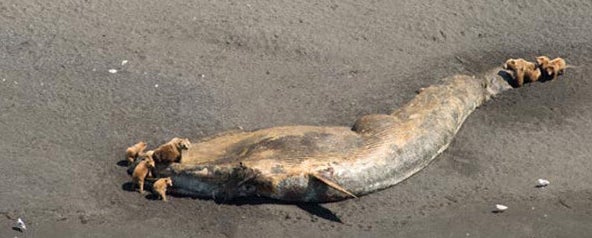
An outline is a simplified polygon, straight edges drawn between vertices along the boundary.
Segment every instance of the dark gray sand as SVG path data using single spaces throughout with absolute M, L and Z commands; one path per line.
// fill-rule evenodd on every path
M 348 1 L 139 1 L 68 1 L 4 0 L 0 2 L 0 214 L 0 237 L 417 237 L 585 237 L 592 234 L 592 16 L 592 4 L 589 0 L 542 1 Z M 177 135 L 195 139 L 241 126 L 247 130 L 284 125 L 352 125 L 356 118 L 368 113 L 388 113 L 414 96 L 415 90 L 457 73 L 478 73 L 501 64 L 508 57 L 523 57 L 532 60 L 539 54 L 564 57 L 577 69 L 570 69 L 557 81 L 533 84 L 506 93 L 483 106 L 470 116 L 449 148 L 426 169 L 397 186 L 357 199 L 321 205 L 287 205 L 252 201 L 221 205 L 214 201 L 171 196 L 168 204 L 125 190 L 129 177 L 118 164 L 126 147 L 144 139 L 153 147 Z M 19 216 L 29 225 L 25 234 L 11 228 Z M 540 189 L 534 188 L 537 178 L 549 179 L 552 185 Z M 505 213 L 491 213 L 496 202 L 510 207 Z

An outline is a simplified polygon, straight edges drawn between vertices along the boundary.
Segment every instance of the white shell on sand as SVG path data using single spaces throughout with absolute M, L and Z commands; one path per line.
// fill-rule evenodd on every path
M 22 230 L 26 230 L 26 226 L 24 222 L 21 218 L 18 218 L 16 227 L 17 227 Z
M 498 204 L 496 204 L 495 207 L 498 212 L 502 212 L 508 209 L 508 207 L 504 205 Z
M 538 179 L 537 182 L 537 186 L 540 187 L 544 187 L 550 184 L 550 182 L 548 180 L 544 179 Z

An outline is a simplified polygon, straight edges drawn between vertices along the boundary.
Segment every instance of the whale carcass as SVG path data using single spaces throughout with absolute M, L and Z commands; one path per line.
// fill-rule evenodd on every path
M 180 162 L 171 164 L 157 171 L 162 176 L 172 176 L 174 183 L 173 192 L 186 195 L 227 200 L 245 196 L 259 196 L 291 202 L 330 202 L 363 195 L 395 185 L 425 167 L 439 154 L 447 148 L 469 114 L 494 95 L 511 88 L 500 69 L 495 69 L 478 76 L 458 75 L 446 78 L 432 86 L 422 89 L 409 103 L 387 115 L 368 115 L 357 120 L 353 127 L 286 126 L 252 131 L 236 131 L 206 138 L 192 144 L 189 150 L 184 151 Z

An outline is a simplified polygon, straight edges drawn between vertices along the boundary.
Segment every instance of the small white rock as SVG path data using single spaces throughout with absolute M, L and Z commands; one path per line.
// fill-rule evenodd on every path
M 128 63 L 128 60 L 123 60 L 121 63 L 122 67 L 123 66 Z
M 18 218 L 16 227 L 17 227 L 22 230 L 26 230 L 26 226 L 24 222 L 21 218 Z
M 93 68 L 92 71 L 95 72 L 96 70 L 96 68 Z
M 4 78 L 3 77 L 2 82 L 5 82 L 7 80 Z
M 502 212 L 508 209 L 508 207 L 504 205 L 498 204 L 496 204 L 495 207 L 498 212 Z
M 116 69 L 109 69 L 108 72 L 114 74 L 118 72 Z
M 204 74 L 200 74 L 200 77 L 203 78 L 206 76 Z
M 155 84 L 154 87 L 157 88 L 160 86 L 157 84 Z
M 18 85 L 18 82 L 16 81 L 13 82 L 15 83 L 13 84 Z
M 550 182 L 548 180 L 544 179 L 538 179 L 537 182 L 537 186 L 540 187 L 544 187 L 550 184 Z

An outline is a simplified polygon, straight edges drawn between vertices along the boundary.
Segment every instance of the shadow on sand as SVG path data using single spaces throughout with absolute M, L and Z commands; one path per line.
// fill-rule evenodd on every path
M 188 198 L 197 200 L 212 200 L 218 204 L 232 205 L 236 206 L 270 204 L 290 205 L 294 205 L 310 214 L 320 218 L 334 222 L 342 223 L 341 219 L 333 212 L 325 207 L 318 203 L 291 203 L 263 197 L 242 197 L 239 199 L 226 200 L 222 199 L 215 199 L 196 196 L 191 196 L 175 192 L 172 188 L 166 195 L 177 198 Z M 152 181 L 147 180 L 144 187 L 146 194 L 144 197 L 149 200 L 160 200 L 159 196 L 153 193 L 151 188 L 152 186 Z M 127 182 L 121 185 L 122 190 L 130 192 L 137 192 L 137 191 L 132 182 Z
M 188 197 L 193 199 L 208 200 L 214 200 L 217 204 L 222 204 L 239 206 L 248 205 L 273 204 L 284 205 L 294 205 L 310 214 L 323 219 L 334 222 L 343 223 L 342 221 L 334 212 L 318 203 L 292 203 L 269 198 L 263 197 L 243 197 L 230 200 L 215 199 L 192 196 L 183 195 L 172 193 L 171 196 L 176 197 Z
M 126 160 L 121 160 L 116 163 L 116 164 L 121 167 L 127 167 L 129 166 L 129 162 Z

